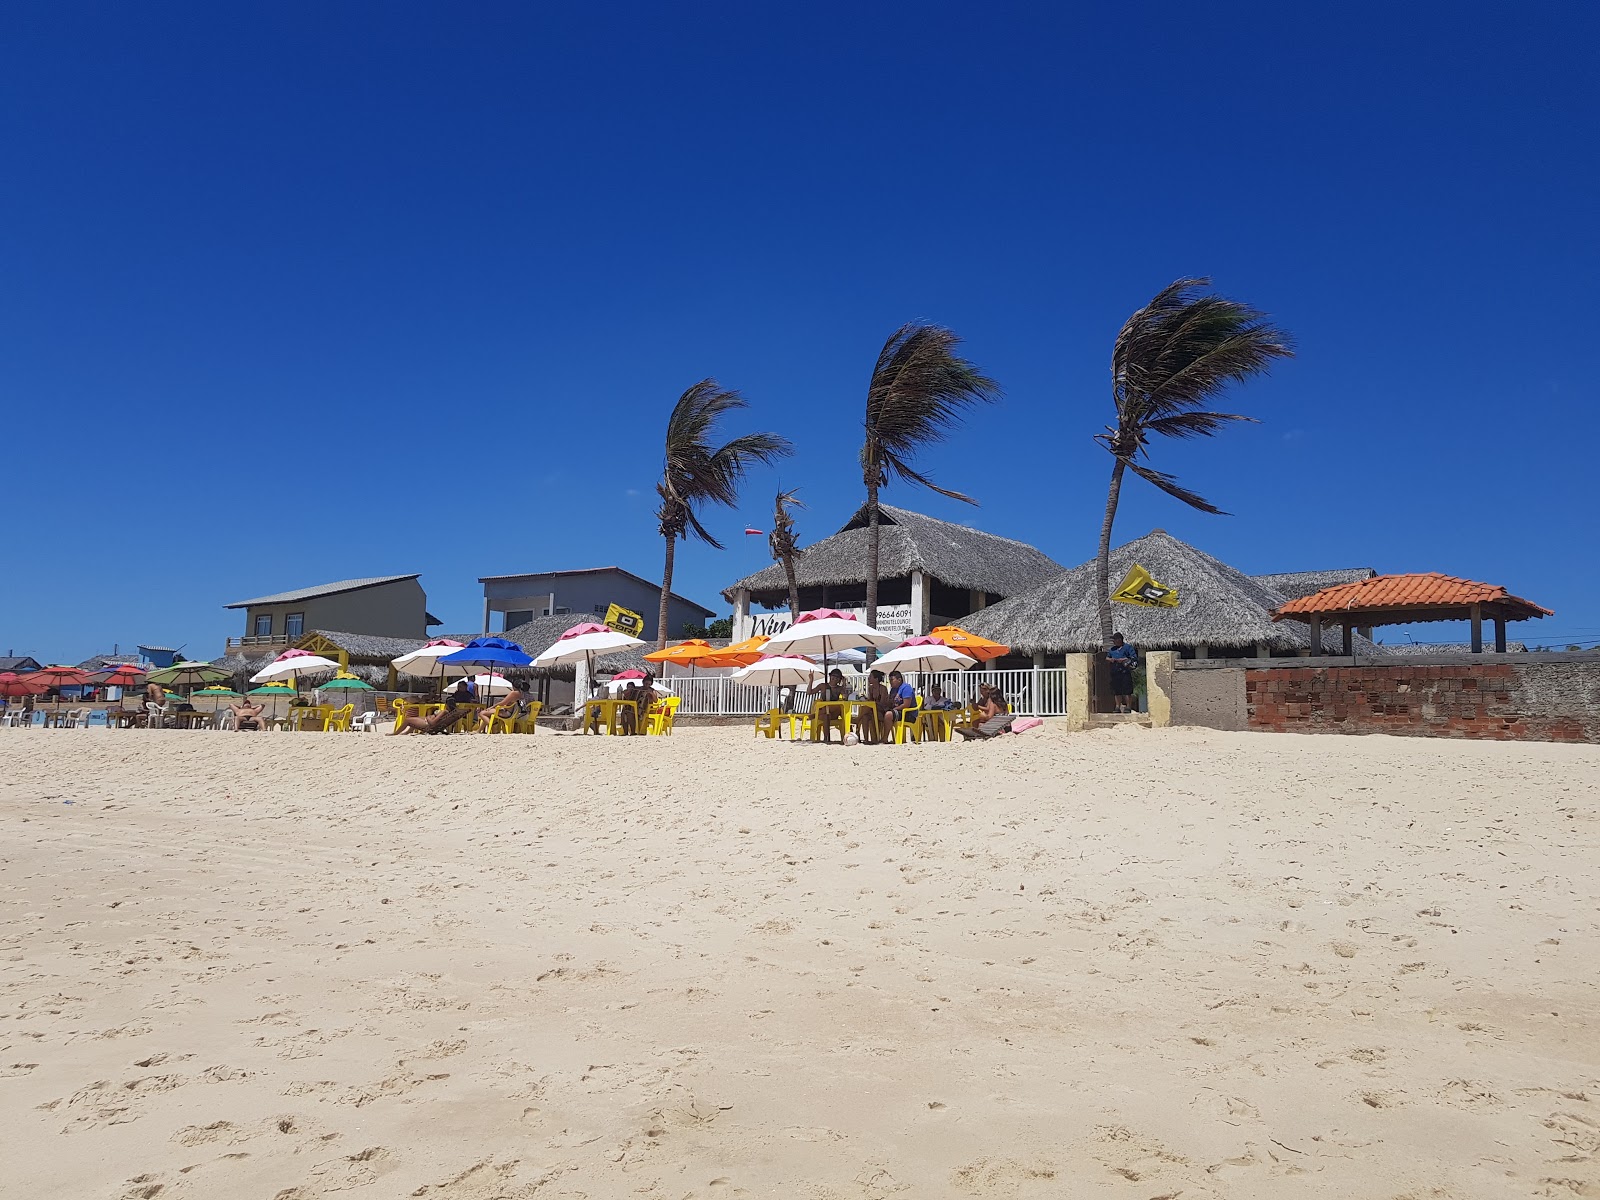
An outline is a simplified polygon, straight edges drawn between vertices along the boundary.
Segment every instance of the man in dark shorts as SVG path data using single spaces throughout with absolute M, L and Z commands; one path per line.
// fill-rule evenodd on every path
M 264 706 L 245 698 L 230 706 L 236 717 L 236 731 L 260 731 L 262 727 L 262 716 L 264 712 Z
M 1137 652 L 1134 647 L 1125 643 L 1121 632 L 1112 634 L 1111 645 L 1106 654 L 1110 668 L 1111 688 L 1117 713 L 1127 713 L 1134 711 L 1134 693 L 1133 672 L 1137 664 Z

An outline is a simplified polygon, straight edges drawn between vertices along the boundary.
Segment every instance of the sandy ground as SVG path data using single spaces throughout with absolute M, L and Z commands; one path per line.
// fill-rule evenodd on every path
M 825 749 L 754 740 L 743 730 L 682 730 L 672 739 L 0 731 L 0 1116 L 3 1195 L 39 1198 L 654 1198 L 1201 1197 L 1479 1198 L 1600 1196 L 1600 748 L 1129 730 L 1074 736 L 1047 729 L 993 745 Z

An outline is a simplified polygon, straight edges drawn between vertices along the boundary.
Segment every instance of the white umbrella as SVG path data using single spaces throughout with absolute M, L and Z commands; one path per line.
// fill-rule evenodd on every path
M 260 683 L 287 676 L 301 674 L 314 674 L 326 671 L 338 671 L 342 666 L 336 661 L 302 651 L 287 651 L 263 669 L 250 677 L 250 682 Z
M 546 668 L 587 662 L 590 678 L 594 678 L 593 661 L 596 654 L 644 644 L 642 640 L 613 630 L 606 626 L 594 623 L 587 623 L 571 627 L 554 643 L 534 658 L 533 666 Z
M 773 655 L 764 657 L 734 673 L 730 678 L 740 683 L 769 686 L 804 686 L 814 683 L 817 678 L 825 674 L 824 668 L 804 657 Z
M 896 635 L 886 634 L 849 615 L 833 610 L 822 609 L 802 613 L 790 628 L 772 636 L 764 648 L 773 654 L 827 655 L 840 651 L 862 647 L 885 648 L 893 646 L 900 640 Z
M 436 639 L 414 651 L 393 660 L 391 664 L 398 673 L 421 677 L 440 678 L 452 674 L 464 674 L 471 668 L 457 664 L 441 664 L 438 659 L 464 647 L 462 643 L 444 639 Z
M 643 681 L 637 678 L 629 679 L 614 678 L 604 686 L 613 694 L 621 693 L 630 683 L 637 684 Z M 652 689 L 659 692 L 671 692 L 671 688 L 667 681 L 656 677 L 652 682 Z
M 976 664 L 976 660 L 941 642 L 926 638 L 916 638 L 881 655 L 874 664 L 875 669 L 918 673 L 968 669 Z
M 473 682 L 479 695 L 504 695 L 510 692 L 513 686 L 506 678 L 497 674 L 485 674 L 474 675 Z

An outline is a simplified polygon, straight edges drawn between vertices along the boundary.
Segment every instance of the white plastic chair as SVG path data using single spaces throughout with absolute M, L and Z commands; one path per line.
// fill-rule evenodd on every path
M 0 726 L 14 728 L 24 727 L 28 724 L 29 710 L 19 707 L 13 707 L 5 710 L 3 715 L 0 719 Z
M 160 728 L 164 725 L 168 705 L 159 705 L 152 702 L 146 702 L 144 706 L 147 714 L 147 728 L 152 729 Z
M 350 725 L 350 732 L 375 732 L 377 717 L 376 712 L 369 711 L 361 714 L 353 719 Z
M 237 724 L 237 715 L 231 707 L 218 710 L 211 728 L 214 731 L 231 731 L 235 729 Z

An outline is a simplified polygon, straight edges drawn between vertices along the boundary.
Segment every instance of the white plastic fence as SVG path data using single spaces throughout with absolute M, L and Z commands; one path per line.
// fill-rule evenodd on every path
M 1066 713 L 1065 668 L 1017 669 L 1019 670 L 950 672 L 908 677 L 925 697 L 927 687 L 936 682 L 948 698 L 963 704 L 976 698 L 979 684 L 998 685 L 1014 714 L 1057 717 Z M 682 698 L 679 714 L 744 716 L 759 714 L 782 705 L 778 689 L 738 683 L 725 677 L 673 675 L 668 681 L 673 694 Z M 811 699 L 802 691 L 794 698 L 793 711 L 808 711 Z

